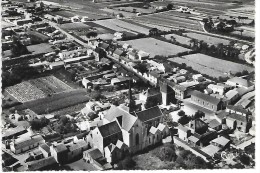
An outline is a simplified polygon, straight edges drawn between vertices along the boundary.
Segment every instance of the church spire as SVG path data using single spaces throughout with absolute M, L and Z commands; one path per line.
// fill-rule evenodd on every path
M 133 112 L 135 109 L 135 101 L 133 100 L 131 86 L 131 80 L 129 80 L 129 90 L 128 94 L 129 106 L 129 113 Z

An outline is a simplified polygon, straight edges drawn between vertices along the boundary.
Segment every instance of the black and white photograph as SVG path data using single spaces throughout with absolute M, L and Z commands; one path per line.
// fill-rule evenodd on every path
M 53 171 L 157 171 L 193 171 L 197 170 L 220 171 L 235 171 L 240 170 L 257 172 L 256 161 L 256 126 L 257 112 L 255 108 L 256 78 L 255 62 L 256 52 L 256 0 L 250 0 L 1 0 L 1 149 L 2 165 L 1 172 Z

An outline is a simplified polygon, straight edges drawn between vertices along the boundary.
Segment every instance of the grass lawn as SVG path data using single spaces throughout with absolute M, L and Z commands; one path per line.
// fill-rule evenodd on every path
M 144 38 L 140 39 L 126 41 L 122 41 L 119 43 L 123 44 L 126 43 L 132 45 L 133 48 L 145 51 L 145 52 L 150 53 L 150 57 L 154 57 L 156 55 L 160 55 L 164 56 L 175 55 L 182 52 L 190 51 L 190 49 L 185 48 L 169 43 L 152 38 Z
M 42 43 L 40 44 L 39 44 L 27 46 L 28 51 L 32 53 L 33 54 L 40 54 L 52 52 L 55 51 L 50 47 L 53 46 L 47 43 Z
M 213 77 L 218 77 L 223 76 L 229 72 L 236 73 L 236 72 L 240 72 L 244 70 L 246 70 L 249 72 L 255 71 L 254 70 L 254 68 L 244 65 L 237 63 L 232 62 L 219 59 L 209 56 L 202 54 L 190 54 L 192 55 L 188 55 L 181 57 L 171 58 L 168 60 L 175 62 L 179 64 L 185 63 L 186 65 L 191 67 L 195 70 L 203 74 L 205 74 L 209 75 Z
M 194 33 L 185 33 L 184 35 L 188 36 L 188 37 L 200 40 L 202 40 L 207 43 L 211 45 L 211 44 L 215 45 L 219 45 L 217 44 L 221 43 L 225 45 L 228 45 L 230 41 L 228 40 L 219 38 L 206 35 Z

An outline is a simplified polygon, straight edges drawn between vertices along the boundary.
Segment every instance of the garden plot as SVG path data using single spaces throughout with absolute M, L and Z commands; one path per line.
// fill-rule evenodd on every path
M 71 91 L 60 93 L 55 94 L 49 97 L 42 98 L 40 99 L 27 102 L 20 106 L 17 106 L 16 109 L 17 110 L 31 109 L 31 110 L 40 115 L 40 114 L 44 114 L 49 113 L 56 111 L 73 106 L 82 103 L 86 103 L 89 99 L 86 92 L 83 90 L 73 90 Z
M 231 42 L 228 40 L 219 38 L 206 35 L 202 34 L 194 33 L 186 33 L 183 35 L 186 35 L 188 37 L 199 40 L 202 40 L 207 43 L 211 45 L 217 45 L 221 43 L 225 45 L 227 45 Z
M 249 73 L 250 72 L 254 71 L 254 68 L 244 65 L 224 60 L 219 59 L 209 56 L 202 54 L 190 54 L 192 55 L 187 55 L 182 57 L 170 58 L 169 60 L 176 63 L 180 64 L 184 63 L 188 66 L 192 67 L 195 70 L 203 74 L 205 74 L 214 77 L 218 77 L 227 75 L 228 72 L 235 73 L 240 72 L 246 69 Z
M 46 97 L 50 94 L 58 93 L 64 91 L 71 90 L 71 87 L 61 81 L 55 77 L 53 76 L 46 76 L 48 77 L 43 77 L 26 81 L 23 82 L 13 86 L 9 87 L 6 88 L 6 91 L 16 99 L 20 102 L 26 102 Z
M 38 99 L 41 98 L 43 98 L 47 96 L 46 94 L 35 86 L 30 83 L 31 82 L 26 81 L 21 83 L 20 83 L 16 85 L 9 87 L 6 88 L 6 92 L 7 92 L 17 100 L 22 103 L 25 102 Z
M 190 51 L 190 49 L 185 48 L 169 43 L 152 38 L 144 38 L 140 39 L 126 41 L 122 41 L 119 43 L 123 44 L 126 43 L 130 45 L 132 45 L 132 47 L 136 49 L 146 51 L 144 52 L 150 53 L 150 57 L 154 57 L 156 55 L 160 55 L 164 56 L 175 55 L 183 52 Z

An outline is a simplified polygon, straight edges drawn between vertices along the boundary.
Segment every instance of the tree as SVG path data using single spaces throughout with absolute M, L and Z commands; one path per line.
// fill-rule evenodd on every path
M 171 41 L 171 42 L 176 43 L 176 38 L 173 36 L 170 37 Z
M 98 117 L 98 115 L 97 115 L 93 112 L 89 112 L 87 116 L 89 117 L 89 121 L 90 119 L 91 121 Z
M 134 160 L 129 156 L 127 156 L 127 157 L 118 163 L 118 169 L 123 170 L 129 170 L 133 169 L 136 164 Z
M 92 94 L 92 98 L 97 101 L 98 101 L 104 97 L 101 93 L 97 92 L 96 92 Z
M 154 154 L 162 161 L 175 161 L 177 157 L 177 154 L 176 156 L 174 145 L 170 144 L 166 144 L 161 147 L 155 150 L 154 149 Z
M 21 43 L 19 39 L 20 38 L 18 38 L 15 36 L 13 36 L 13 43 L 11 49 L 12 56 L 16 57 L 26 54 L 30 53 L 29 52 L 26 46 L 22 44 Z
M 199 110 L 195 112 L 194 119 L 202 118 L 205 117 L 205 113 Z
M 183 115 L 185 116 L 180 117 L 178 121 L 178 123 L 179 123 L 183 125 L 187 124 L 188 122 L 189 124 L 190 119 L 191 121 L 190 117 L 187 116 L 187 115 Z
M 250 157 L 245 154 L 241 154 L 243 155 L 240 155 L 239 159 L 241 162 L 242 163 L 245 165 L 249 165 L 250 163 Z
M 160 103 L 159 99 L 155 97 L 148 97 L 148 100 L 147 98 L 145 105 L 143 106 L 147 109 L 148 109 L 157 105 Z
M 93 88 L 95 91 L 99 91 L 100 90 L 100 86 L 98 85 L 94 85 Z
M 168 10 L 172 10 L 173 8 L 173 4 L 168 4 L 167 7 Z
M 86 37 L 90 39 L 91 38 L 96 38 L 98 34 L 96 33 L 98 32 L 91 31 L 87 33 L 86 36 Z
M 138 64 L 134 67 L 137 69 L 137 70 L 143 74 L 147 72 L 148 72 L 147 65 L 148 64 L 142 63 Z
M 149 36 L 158 36 L 159 34 L 159 30 L 157 28 L 153 28 L 149 30 Z
M 185 112 L 182 110 L 181 109 L 178 113 L 178 116 L 182 116 L 180 117 L 185 116 Z

